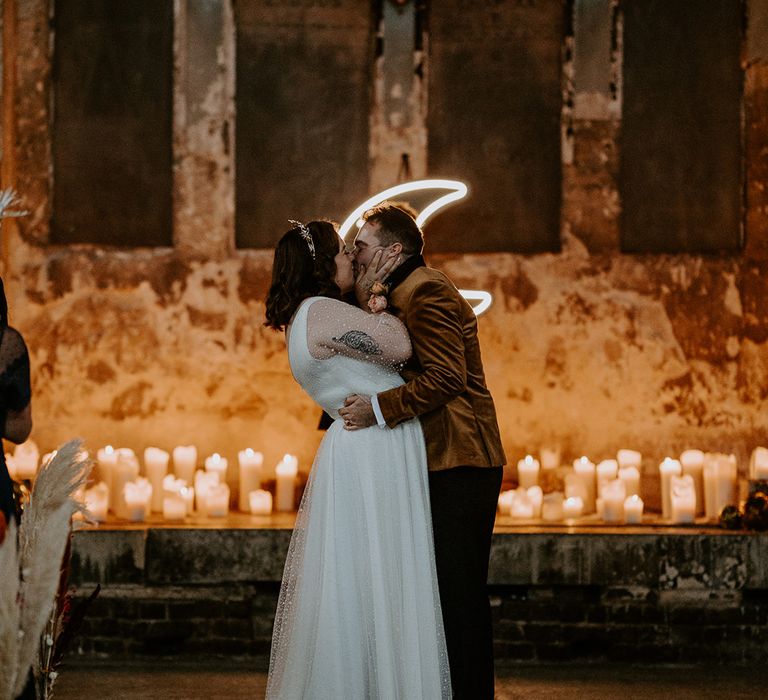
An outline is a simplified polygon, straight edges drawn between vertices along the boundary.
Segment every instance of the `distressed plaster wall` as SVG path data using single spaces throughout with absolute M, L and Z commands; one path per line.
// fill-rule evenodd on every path
M 573 82 L 565 111 L 562 253 L 545 255 L 481 254 L 428 256 L 431 263 L 447 272 L 459 286 L 491 290 L 496 301 L 479 325 L 489 384 L 497 403 L 503 438 L 510 462 L 544 444 L 561 443 L 566 459 L 585 453 L 597 459 L 609 456 L 619 447 L 639 448 L 653 462 L 687 446 L 736 452 L 743 464 L 753 446 L 768 443 L 768 206 L 765 135 L 768 131 L 768 58 L 765 54 L 766 0 L 749 0 L 750 16 L 763 18 L 751 30 L 745 76 L 745 106 L 747 194 L 745 252 L 727 258 L 680 255 L 623 255 L 618 252 L 617 135 L 620 125 L 620 83 L 601 88 L 598 81 Z M 50 135 L 47 2 L 28 0 L 20 4 L 18 31 L 16 122 L 17 185 L 32 213 L 9 238 L 5 276 L 13 323 L 28 340 L 33 368 L 35 439 L 45 451 L 73 435 L 82 435 L 93 449 L 107 442 L 137 449 L 195 442 L 203 455 L 217 450 L 236 463 L 236 451 L 248 445 L 263 450 L 270 468 L 287 451 L 297 452 L 306 471 L 321 436 L 315 429 L 319 412 L 292 381 L 281 336 L 262 328 L 264 298 L 270 278 L 270 251 L 233 251 L 231 149 L 221 134 L 232 131 L 230 43 L 231 9 L 226 2 L 211 2 L 224 19 L 216 25 L 222 44 L 216 55 L 230 64 L 208 72 L 209 86 L 186 80 L 176 101 L 208 106 L 190 109 L 174 122 L 176 156 L 174 249 L 130 250 L 47 246 Z M 614 36 L 602 72 L 615 78 L 620 61 L 620 36 L 616 37 L 615 4 L 606 2 L 603 16 Z M 195 200 L 210 214 L 210 238 L 195 215 Z M 188 52 L 179 39 L 176 59 L 195 60 L 207 52 Z M 187 36 L 196 35 L 189 23 L 209 14 L 191 11 L 184 16 Z M 221 203 L 208 205 L 212 191 L 221 194 Z M 571 46 L 579 47 L 578 22 Z

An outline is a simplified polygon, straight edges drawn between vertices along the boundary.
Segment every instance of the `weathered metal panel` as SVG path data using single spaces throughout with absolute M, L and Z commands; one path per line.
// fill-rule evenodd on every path
M 98 243 L 122 246 L 171 245 L 172 189 L 172 69 L 173 11 L 172 0 L 137 0 L 114 2 L 99 0 L 56 0 L 55 11 L 53 158 L 53 207 L 51 241 L 59 243 Z
M 561 54 L 564 31 L 564 4 L 563 0 L 491 1 L 444 0 L 430 5 L 429 30 L 429 57 L 428 166 L 430 176 L 452 177 L 466 181 L 472 190 L 468 199 L 429 223 L 427 233 L 428 250 L 455 251 L 514 251 L 529 252 L 555 250 L 559 247 L 561 195 Z
M 627 251 L 708 252 L 739 249 L 742 243 L 742 155 L 741 116 L 742 74 L 739 61 L 742 43 L 743 9 L 740 0 L 713 0 L 704 4 L 695 0 L 649 0 L 645 2 L 624 2 L 624 92 L 619 181 L 622 201 L 622 248 Z
M 342 218 L 367 196 L 369 85 L 374 54 L 370 3 L 352 0 L 242 0 L 236 4 L 237 41 L 236 238 L 238 247 L 271 247 L 288 227 L 287 219 Z

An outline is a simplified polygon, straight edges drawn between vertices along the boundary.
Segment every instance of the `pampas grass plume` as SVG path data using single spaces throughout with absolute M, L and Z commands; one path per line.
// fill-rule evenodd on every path
M 62 559 L 69 535 L 72 514 L 84 509 L 72 496 L 86 482 L 93 464 L 81 457 L 81 441 L 73 440 L 60 447 L 49 462 L 41 467 L 19 528 L 17 550 L 15 529 L 10 527 L 0 551 L 0 691 L 2 700 L 15 698 L 23 691 L 29 670 L 36 662 L 39 651 L 39 640 L 51 613 L 59 583 Z

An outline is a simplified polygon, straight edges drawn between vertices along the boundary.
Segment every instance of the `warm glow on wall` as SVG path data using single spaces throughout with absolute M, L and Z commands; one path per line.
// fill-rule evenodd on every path
M 355 224 L 359 228 L 363 225 L 362 214 L 369 209 L 387 200 L 394 199 L 413 192 L 432 189 L 449 191 L 427 205 L 417 216 L 416 222 L 421 228 L 428 218 L 448 204 L 466 197 L 468 187 L 460 181 L 441 179 L 425 179 L 400 184 L 387 189 L 367 199 L 350 213 L 339 228 L 339 235 L 343 240 Z M 464 298 L 471 302 L 480 302 L 472 306 L 477 317 L 490 307 L 492 300 L 492 295 L 488 292 L 480 290 L 460 290 Z

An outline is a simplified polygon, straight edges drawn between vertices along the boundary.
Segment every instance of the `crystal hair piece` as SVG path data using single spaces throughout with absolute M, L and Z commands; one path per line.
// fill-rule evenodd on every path
M 307 244 L 312 258 L 314 260 L 316 255 L 314 243 L 310 231 L 306 225 L 296 220 L 289 220 L 290 224 L 299 229 L 300 234 Z

